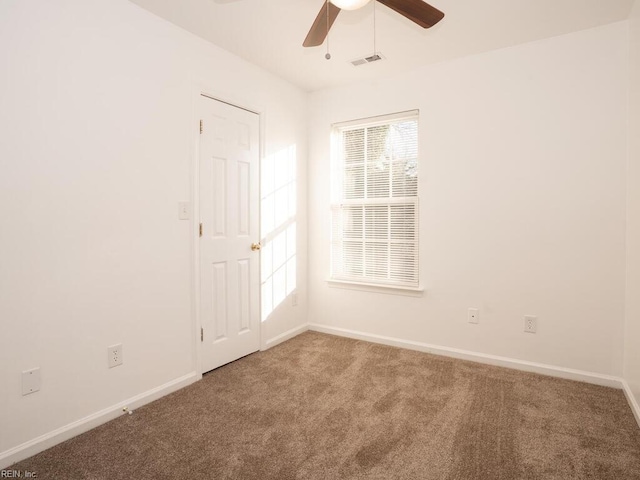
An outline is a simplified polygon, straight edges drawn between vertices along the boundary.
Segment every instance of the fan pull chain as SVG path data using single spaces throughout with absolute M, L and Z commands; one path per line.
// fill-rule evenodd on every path
M 331 59 L 331 55 L 329 52 L 329 0 L 326 0 L 326 15 L 327 33 L 326 38 L 327 52 L 325 56 L 326 59 L 329 60 Z

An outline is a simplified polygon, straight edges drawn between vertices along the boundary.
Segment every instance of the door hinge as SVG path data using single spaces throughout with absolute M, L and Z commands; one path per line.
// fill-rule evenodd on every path
M 199 122 L 199 131 L 201 135 L 203 132 L 203 121 L 202 118 Z
M 204 338 L 204 332 L 203 327 L 201 327 L 200 334 L 201 342 L 203 342 Z
M 203 224 L 201 223 L 199 223 L 199 237 L 202 237 L 203 235 Z

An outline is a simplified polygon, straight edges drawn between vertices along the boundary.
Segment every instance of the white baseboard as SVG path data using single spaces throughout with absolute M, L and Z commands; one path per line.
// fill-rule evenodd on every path
M 617 377 L 576 370 L 469 351 L 383 336 L 317 324 L 305 324 L 283 333 L 267 341 L 265 350 L 294 337 L 308 330 L 418 351 L 546 375 L 604 386 L 622 389 L 626 397 L 637 422 L 640 428 L 640 408 L 627 382 Z M 0 453 L 0 470 L 116 418 L 121 415 L 123 407 L 127 406 L 130 410 L 134 410 L 146 404 L 189 385 L 202 378 L 197 372 L 192 372 L 141 394 L 109 407 L 10 449 Z
M 266 341 L 263 349 L 261 350 L 266 350 L 281 343 L 290 339 L 308 330 L 309 328 L 308 324 L 303 324 L 302 326 L 296 327 L 285 332 L 273 338 Z
M 309 324 L 309 330 L 376 343 L 465 360 L 540 374 L 620 389 L 623 388 L 622 379 L 618 377 L 559 367 L 543 364 L 453 348 L 435 345 L 366 333 L 317 324 Z
M 631 389 L 626 380 L 622 380 L 623 388 L 625 395 L 637 422 L 640 428 L 640 407 Z
M 0 454 L 0 470 L 31 456 L 116 418 L 124 413 L 122 409 L 126 406 L 130 410 L 134 410 L 157 399 L 182 388 L 199 380 L 202 376 L 196 372 L 192 372 L 148 391 L 133 397 L 52 431 L 8 450 Z

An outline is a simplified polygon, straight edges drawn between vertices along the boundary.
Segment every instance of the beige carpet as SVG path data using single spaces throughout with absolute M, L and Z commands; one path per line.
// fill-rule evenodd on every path
M 309 332 L 265 352 L 257 353 L 209 373 L 199 382 L 11 467 L 35 472 L 40 479 L 154 479 L 487 479 L 640 479 L 640 430 L 621 391 Z

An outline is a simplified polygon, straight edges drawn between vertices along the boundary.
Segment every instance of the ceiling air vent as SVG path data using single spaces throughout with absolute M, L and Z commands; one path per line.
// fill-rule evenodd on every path
M 370 56 L 362 58 L 359 58 L 350 62 L 354 66 L 358 66 L 363 65 L 369 63 L 371 63 L 382 60 L 385 58 L 379 53 L 377 53 Z

